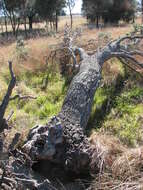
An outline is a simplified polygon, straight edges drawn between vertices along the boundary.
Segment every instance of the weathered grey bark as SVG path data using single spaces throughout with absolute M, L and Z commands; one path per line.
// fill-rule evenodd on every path
M 33 160 L 37 160 L 46 159 L 61 164 L 67 170 L 71 170 L 77 173 L 83 172 L 85 170 L 89 170 L 92 152 L 90 145 L 84 133 L 91 111 L 94 94 L 99 84 L 101 77 L 101 67 L 98 62 L 97 56 L 88 56 L 83 50 L 79 49 L 74 49 L 80 51 L 82 60 L 79 73 L 75 76 L 70 86 L 62 108 L 60 113 L 47 124 L 47 126 L 37 126 L 36 128 L 32 129 L 28 137 L 28 142 L 23 146 L 27 153 L 31 156 Z

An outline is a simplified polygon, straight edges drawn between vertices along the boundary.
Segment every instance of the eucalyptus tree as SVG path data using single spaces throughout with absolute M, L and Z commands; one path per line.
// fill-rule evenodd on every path
M 123 20 L 128 22 L 134 18 L 137 6 L 137 1 L 135 0 L 117 0 L 119 1 L 113 0 L 113 2 L 111 6 L 110 5 L 107 13 L 108 14 L 103 15 L 103 18 L 105 22 L 115 23 L 119 23 L 117 22 L 122 19 Z
M 25 0 L 25 14 L 27 18 L 28 16 L 29 24 L 29 30 L 32 30 L 33 26 L 33 19 L 36 14 L 35 7 L 36 0 Z
M 99 0 L 83 0 L 83 5 L 82 9 L 84 14 L 91 20 L 89 21 L 95 22 L 96 19 L 96 24 L 98 28 L 99 19 L 102 18 L 104 22 L 105 23 L 109 22 L 112 23 L 118 23 L 118 21 L 122 19 L 126 21 L 129 21 L 133 19 L 135 14 L 137 2 L 137 0 Z
M 36 14 L 37 12 L 39 16 L 47 22 L 53 23 L 52 22 L 55 24 L 56 32 L 58 29 L 58 16 L 60 15 L 61 11 L 65 5 L 65 0 L 46 0 L 41 2 L 41 0 L 36 0 L 35 6 Z
M 71 29 L 73 25 L 73 18 L 72 11 L 75 6 L 75 0 L 67 0 L 67 6 L 69 10 L 71 22 Z
M 84 15 L 88 16 L 87 17 L 92 23 L 95 22 L 96 19 L 96 25 L 98 28 L 99 24 L 99 19 L 104 15 L 108 14 L 108 10 L 110 6 L 111 7 L 113 3 L 113 0 L 83 0 L 83 6 L 82 8 Z
M 5 25 L 5 29 L 6 35 L 8 35 L 7 22 L 7 17 L 6 10 L 4 2 L 4 0 L 0 0 L 0 14 L 3 16 Z M 3 19 L 1 19 L 1 23 L 2 27 L 3 28 Z M 2 29 L 2 30 L 3 33 L 3 29 Z
M 13 33 L 15 36 L 17 33 L 19 28 L 20 22 L 20 15 L 21 5 L 23 1 L 24 0 L 18 0 L 20 1 L 15 0 L 11 1 L 12 0 L 3 0 L 3 5 L 2 3 L 3 7 L 4 13 L 9 19 L 12 27 Z

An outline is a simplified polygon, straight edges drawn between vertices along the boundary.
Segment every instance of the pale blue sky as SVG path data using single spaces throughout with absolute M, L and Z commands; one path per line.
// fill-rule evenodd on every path
M 75 6 L 72 12 L 73 13 L 81 13 L 82 1 L 83 0 L 75 0 Z M 68 15 L 69 11 L 69 10 L 67 9 L 66 11 Z

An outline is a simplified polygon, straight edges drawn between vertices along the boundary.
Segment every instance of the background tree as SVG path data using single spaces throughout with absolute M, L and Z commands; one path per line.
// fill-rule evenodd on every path
M 115 23 L 117 24 L 121 19 L 128 22 L 134 18 L 136 9 L 136 0 L 117 0 L 119 1 L 113 0 L 112 4 L 110 4 L 110 5 L 107 12 L 103 15 L 103 18 L 105 23 L 109 22 L 111 23 Z
M 69 9 L 70 16 L 71 22 L 71 29 L 73 25 L 73 18 L 72 11 L 75 5 L 75 0 L 67 0 L 67 5 Z
M 35 8 L 35 6 L 36 0 L 25 0 L 25 14 L 28 18 L 29 22 L 29 30 L 32 30 L 33 26 L 33 19 L 36 13 Z M 43 2 L 42 0 L 41 4 Z
M 129 22 L 129 21 L 133 19 L 135 14 L 136 9 L 136 5 L 137 1 L 135 0 L 117 0 L 119 1 L 113 0 L 83 0 L 83 6 L 82 8 L 83 12 L 91 22 L 94 22 L 96 19 L 96 24 L 98 28 L 99 19 L 102 18 L 105 24 L 109 22 L 112 23 L 118 23 L 121 19 Z
M 14 1 L 8 0 L 4 0 L 3 3 L 3 9 L 5 14 L 6 14 L 10 21 L 12 28 L 14 36 L 15 35 L 16 35 L 19 28 L 20 22 L 20 13 L 22 0 L 16 1 L 18 0 L 12 0 Z
M 3 16 L 5 25 L 5 29 L 6 35 L 8 35 L 7 24 L 7 17 L 6 10 L 4 2 L 4 0 L 0 0 L 0 12 Z M 3 18 L 2 20 L 2 26 L 3 24 Z
M 90 21 L 91 23 L 92 21 L 92 23 L 96 21 L 96 25 L 98 29 L 99 25 L 99 22 L 100 18 L 104 17 L 102 16 L 108 14 L 108 11 L 111 6 L 112 6 L 113 2 L 113 0 L 95 0 L 97 1 L 91 0 L 83 0 L 83 11 L 84 13 Z
M 61 14 L 61 12 L 66 5 L 66 1 L 64 0 L 57 0 L 56 3 L 56 32 L 58 28 L 58 16 L 62 15 Z
M 35 9 L 39 16 L 48 23 L 49 22 L 54 24 L 56 31 L 58 30 L 58 16 L 60 15 L 61 11 L 65 5 L 65 0 L 46 0 L 41 2 L 41 0 L 36 0 L 35 7 Z

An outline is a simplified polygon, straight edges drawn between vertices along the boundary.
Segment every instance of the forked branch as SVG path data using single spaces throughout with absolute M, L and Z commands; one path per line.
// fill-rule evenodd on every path
M 137 72 L 142 71 L 143 67 L 143 62 L 140 62 L 138 59 L 138 57 L 143 58 L 143 52 L 137 49 L 138 50 L 133 50 L 138 47 L 134 47 L 134 45 L 138 45 L 141 41 L 143 38 L 143 36 L 139 35 L 135 35 L 137 36 L 125 36 L 121 38 L 120 39 L 115 41 L 115 40 L 108 44 L 106 48 L 105 46 L 105 51 L 106 49 L 110 52 L 108 52 L 108 56 L 106 60 L 111 59 L 113 57 L 114 57 L 118 58 L 121 62 L 129 67 L 133 70 Z M 131 42 L 134 42 L 133 46 L 131 49 Z M 138 68 L 139 70 L 140 71 L 136 70 L 135 68 Z M 102 51 L 104 52 L 104 48 Z M 137 43 L 136 41 L 137 39 Z M 141 75 L 141 72 L 140 73 Z

